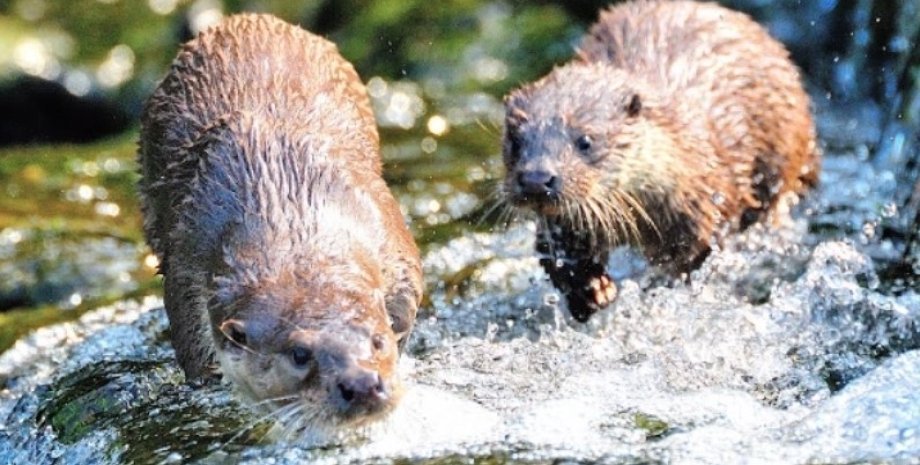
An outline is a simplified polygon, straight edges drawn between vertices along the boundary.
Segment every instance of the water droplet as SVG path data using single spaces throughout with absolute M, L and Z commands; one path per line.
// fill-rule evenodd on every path
M 147 267 L 151 269 L 156 269 L 159 265 L 159 260 L 157 256 L 153 254 L 148 254 L 144 259 L 143 263 Z
M 159 15 L 167 15 L 173 12 L 178 4 L 178 0 L 148 0 L 148 5 L 151 10 L 155 13 Z
M 430 133 L 435 136 L 439 136 L 443 135 L 449 131 L 450 127 L 447 119 L 440 115 L 434 115 L 428 119 L 427 124 L 427 128 Z
M 862 231 L 863 236 L 867 239 L 871 239 L 875 237 L 876 231 L 876 225 L 873 221 L 868 221 L 863 224 Z
M 120 213 L 120 207 L 116 203 L 110 202 L 97 202 L 94 208 L 96 214 L 103 216 L 113 217 L 117 217 Z
M 429 154 L 434 152 L 437 148 L 438 145 L 436 140 L 432 137 L 429 136 L 422 139 L 420 146 L 422 151 Z
M 722 205 L 725 201 L 726 199 L 724 194 L 720 192 L 717 192 L 712 195 L 712 202 L 716 205 Z
M 897 215 L 898 209 L 898 205 L 894 202 L 888 202 L 883 206 L 881 214 L 882 218 L 891 218 Z
M 92 187 L 84 184 L 77 187 L 76 192 L 78 200 L 85 202 L 90 201 L 93 197 L 94 191 Z

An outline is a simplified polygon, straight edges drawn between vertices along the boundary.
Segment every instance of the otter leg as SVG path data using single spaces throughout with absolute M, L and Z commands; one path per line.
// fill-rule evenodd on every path
M 606 266 L 609 255 L 609 250 L 594 245 L 588 236 L 548 222 L 538 230 L 536 249 L 540 257 L 540 263 L 549 276 L 553 284 L 566 298 L 570 312 L 577 321 L 585 322 L 595 313 L 611 304 L 617 295 L 616 285 L 607 273 Z
M 216 376 L 212 344 L 212 337 L 209 333 L 208 318 L 201 312 L 206 312 L 206 303 L 202 297 L 192 290 L 197 288 L 193 277 L 170 272 L 164 276 L 164 303 L 169 321 L 169 335 L 180 365 L 189 381 Z

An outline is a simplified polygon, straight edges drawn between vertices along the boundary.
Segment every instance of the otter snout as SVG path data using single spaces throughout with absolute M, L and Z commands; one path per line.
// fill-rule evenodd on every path
M 521 193 L 527 196 L 543 197 L 554 198 L 560 194 L 562 186 L 562 178 L 555 173 L 545 170 L 530 170 L 519 172 L 517 176 L 518 187 Z
M 339 398 L 338 406 L 341 414 L 346 417 L 370 414 L 382 411 L 389 405 L 390 391 L 377 371 L 359 367 L 353 367 L 341 373 L 336 384 L 336 393 Z

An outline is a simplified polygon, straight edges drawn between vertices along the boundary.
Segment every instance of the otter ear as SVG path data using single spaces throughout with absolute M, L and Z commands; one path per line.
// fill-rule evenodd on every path
M 640 112 L 642 108 L 642 104 L 640 96 L 637 94 L 633 94 L 630 99 L 626 106 L 626 112 L 629 117 L 636 117 Z
M 242 320 L 234 319 L 227 319 L 221 323 L 219 328 L 222 334 L 230 341 L 241 348 L 245 348 L 248 341 L 245 324 Z
M 525 108 L 524 101 L 526 101 L 525 97 L 522 95 L 523 90 L 519 89 L 504 97 L 504 102 L 506 109 L 506 122 L 512 125 L 520 125 L 526 122 L 529 116 Z
M 414 325 L 417 311 L 417 305 L 415 301 L 407 295 L 402 294 L 398 294 L 386 300 L 385 305 L 392 329 L 395 334 L 400 350 L 402 350 Z

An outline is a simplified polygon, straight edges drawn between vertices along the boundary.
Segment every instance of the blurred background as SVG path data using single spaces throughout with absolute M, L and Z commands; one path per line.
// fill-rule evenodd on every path
M 225 16 L 240 11 L 268 11 L 336 42 L 367 84 L 381 126 L 387 177 L 412 222 L 422 249 L 473 229 L 489 229 L 488 196 L 501 172 L 498 166 L 503 94 L 570 58 L 578 39 L 607 1 L 385 0 L 0 0 L 0 352 L 31 328 L 71 318 L 109 301 L 157 292 L 156 261 L 143 243 L 134 191 L 137 120 L 145 98 L 165 72 L 179 44 Z M 819 118 L 819 131 L 830 158 L 836 152 L 856 153 L 861 163 L 878 168 L 879 177 L 866 188 L 885 190 L 865 208 L 876 213 L 874 219 L 833 209 L 810 227 L 830 235 L 851 235 L 868 227 L 882 275 L 891 288 L 914 286 L 916 246 L 916 130 L 920 99 L 917 92 L 920 75 L 920 4 L 914 0 L 731 0 L 723 3 L 751 14 L 789 47 L 804 72 Z

